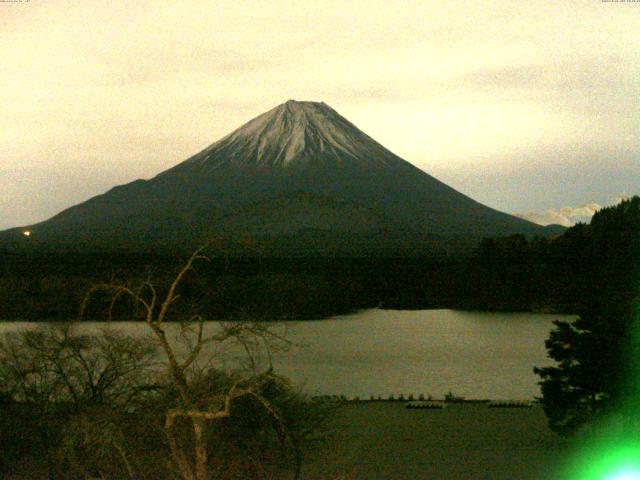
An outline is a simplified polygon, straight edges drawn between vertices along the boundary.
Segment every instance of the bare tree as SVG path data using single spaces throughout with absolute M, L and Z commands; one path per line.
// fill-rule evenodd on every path
M 194 252 L 174 277 L 163 295 L 150 279 L 134 287 L 114 282 L 96 284 L 87 293 L 81 307 L 81 319 L 92 297 L 99 292 L 107 292 L 111 297 L 108 314 L 110 319 L 117 301 L 124 297 L 130 298 L 137 307 L 141 308 L 146 324 L 157 341 L 165 357 L 169 375 L 177 392 L 179 401 L 175 408 L 170 408 L 165 412 L 164 431 L 174 461 L 183 480 L 208 480 L 211 473 L 208 468 L 210 453 L 206 431 L 211 425 L 231 415 L 232 405 L 241 398 L 251 398 L 273 418 L 279 436 L 295 450 L 297 446 L 292 442 L 278 413 L 269 400 L 259 393 L 260 384 L 270 377 L 270 369 L 265 372 L 258 372 L 254 356 L 255 347 L 262 344 L 268 353 L 272 342 L 282 345 L 286 344 L 286 339 L 263 325 L 247 321 L 222 323 L 220 329 L 213 333 L 205 333 L 205 322 L 201 315 L 195 314 L 182 321 L 182 332 L 187 344 L 187 352 L 182 354 L 176 348 L 175 342 L 167 335 L 166 324 L 170 308 L 179 298 L 178 289 L 185 276 L 193 267 L 195 262 L 209 260 L 203 253 L 205 247 L 201 247 Z M 253 370 L 252 374 L 235 380 L 226 391 L 201 398 L 194 386 L 194 367 L 202 355 L 204 347 L 211 344 L 219 345 L 232 341 L 238 343 L 244 348 Z M 186 422 L 191 432 L 192 442 L 180 442 L 176 430 L 178 422 Z M 299 472 L 299 462 L 296 461 L 296 477 Z
M 3 334 L 0 338 L 0 385 L 6 404 L 0 411 L 3 421 L 10 420 L 17 428 L 2 433 L 2 443 L 20 446 L 10 454 L 10 461 L 27 452 L 45 462 L 41 467 L 51 473 L 58 470 L 57 464 L 74 460 L 74 447 L 86 442 L 87 435 L 94 431 L 100 445 L 109 449 L 114 470 L 132 471 L 128 456 L 124 450 L 123 433 L 120 428 L 121 412 L 132 410 L 151 393 L 159 390 L 153 383 L 157 349 L 148 340 L 132 338 L 118 332 L 105 329 L 98 335 L 78 333 L 74 325 L 56 325 Z M 97 443 L 93 442 L 89 455 L 84 455 L 81 462 L 76 462 L 75 470 L 83 471 L 81 463 L 88 465 L 101 457 L 96 448 Z

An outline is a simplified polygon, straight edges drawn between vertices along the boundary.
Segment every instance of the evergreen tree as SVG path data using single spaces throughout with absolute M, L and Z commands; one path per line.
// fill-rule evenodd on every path
M 533 369 L 541 378 L 542 403 L 551 428 L 562 435 L 568 435 L 605 414 L 623 409 L 627 412 L 635 410 L 633 403 L 640 400 L 640 327 L 639 295 L 640 275 L 640 197 L 634 197 L 615 206 L 603 209 L 594 215 L 590 225 L 575 227 L 581 232 L 568 231 L 565 235 L 568 243 L 588 262 L 589 284 L 583 289 L 588 295 L 578 318 L 572 322 L 556 321 L 546 345 L 549 356 L 557 362 L 557 366 Z

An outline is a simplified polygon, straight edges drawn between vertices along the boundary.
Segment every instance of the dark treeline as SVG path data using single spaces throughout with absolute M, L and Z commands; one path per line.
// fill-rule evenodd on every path
M 476 283 L 472 297 L 475 308 L 518 309 L 524 307 L 532 310 L 551 309 L 565 312 L 580 313 L 592 307 L 593 299 L 604 296 L 614 298 L 632 290 L 631 279 L 620 274 L 639 261 L 629 246 L 630 242 L 637 242 L 637 212 L 640 206 L 640 197 L 636 196 L 617 205 L 602 209 L 595 214 L 589 224 L 577 224 L 556 238 L 528 240 L 521 236 L 484 240 L 480 246 L 477 257 L 471 262 L 470 273 L 476 276 Z
M 234 255 L 233 251 L 210 249 L 211 262 L 202 263 L 183 286 L 181 295 L 210 318 L 297 319 L 313 319 L 374 307 L 407 309 L 428 308 L 445 308 L 572 313 L 580 311 L 589 293 L 586 288 L 598 277 L 596 262 L 603 254 L 615 256 L 615 245 L 610 245 L 608 230 L 625 228 L 616 224 L 615 209 L 609 208 L 596 214 L 590 225 L 579 224 L 552 238 L 530 238 L 520 235 L 482 240 L 473 254 L 458 258 L 401 257 L 367 258 L 275 258 L 266 256 Z M 187 256 L 186 252 L 154 252 L 136 253 L 129 251 L 91 253 L 32 251 L 0 251 L 0 319 L 65 320 L 75 317 L 84 294 L 91 285 L 115 279 L 122 282 L 152 279 L 159 284 L 172 276 L 176 267 Z M 123 310 L 130 318 L 130 310 Z M 637 197 L 627 202 L 638 202 Z
M 467 267 L 466 262 L 449 260 L 436 262 L 409 258 L 239 258 L 210 254 L 211 261 L 201 263 L 181 287 L 183 309 L 198 304 L 198 310 L 211 318 L 298 319 L 315 319 L 377 306 L 393 308 L 438 308 L 452 305 L 458 282 Z M 61 253 L 29 252 L 29 255 L 4 253 L 0 275 L 0 319 L 65 320 L 76 317 L 85 292 L 94 284 L 114 280 L 133 283 L 150 278 L 158 285 L 166 284 L 187 254 L 137 254 L 129 252 L 101 253 Z M 130 310 L 122 307 L 124 318 L 130 318 Z

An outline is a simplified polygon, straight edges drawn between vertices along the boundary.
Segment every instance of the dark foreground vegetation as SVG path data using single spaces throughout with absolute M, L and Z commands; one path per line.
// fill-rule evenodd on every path
M 201 312 L 211 319 L 316 319 L 373 307 L 406 309 L 445 308 L 575 313 L 584 308 L 597 282 L 607 282 L 606 277 L 599 274 L 602 265 L 599 254 L 615 255 L 615 245 L 608 243 L 607 230 L 619 228 L 605 211 L 595 216 L 592 225 L 579 224 L 552 238 L 528 238 L 521 235 L 483 240 L 473 254 L 440 256 L 362 257 L 274 257 L 259 252 L 261 246 L 213 243 L 207 251 L 212 261 L 199 265 L 181 287 L 181 295 L 192 303 L 197 303 Z M 68 320 L 77 316 L 77 309 L 84 291 L 93 284 L 114 279 L 121 282 L 134 282 L 152 278 L 166 281 L 188 253 L 169 249 L 104 251 L 50 251 L 41 246 L 35 248 L 6 248 L 0 252 L 0 320 Z M 130 310 L 115 312 L 115 318 L 131 318 Z
M 35 330 L 5 337 L 0 344 L 0 445 L 0 474 L 1 478 L 110 479 L 187 479 L 294 478 L 312 449 L 316 449 L 327 440 L 329 413 L 327 406 L 312 402 L 282 378 L 272 373 L 229 373 L 211 368 L 191 372 L 188 377 L 188 398 L 182 398 L 180 387 L 162 366 L 157 346 L 145 339 L 134 339 L 109 331 L 94 336 L 80 335 L 65 327 Z M 200 437 L 194 434 L 190 420 L 201 421 Z M 201 474 L 197 471 L 199 454 L 202 458 Z
M 261 353 L 287 347 L 287 340 L 264 326 L 249 321 L 218 324 L 214 331 L 205 328 L 203 318 L 196 313 L 182 323 L 177 339 L 165 333 L 165 323 L 173 306 L 179 303 L 178 289 L 197 261 L 207 259 L 197 250 L 166 285 L 147 280 L 139 284 L 100 283 L 88 290 L 82 302 L 81 314 L 92 308 L 109 318 L 117 305 L 139 311 L 148 328 L 146 337 L 134 338 L 106 330 L 93 336 L 76 332 L 77 324 L 41 327 L 3 335 L 0 343 L 0 476 L 26 473 L 22 478 L 87 479 L 178 479 L 182 480 L 299 478 L 306 455 L 329 437 L 330 410 L 324 405 L 311 401 L 263 363 Z M 235 369 L 223 368 L 230 347 L 245 351 L 244 360 Z

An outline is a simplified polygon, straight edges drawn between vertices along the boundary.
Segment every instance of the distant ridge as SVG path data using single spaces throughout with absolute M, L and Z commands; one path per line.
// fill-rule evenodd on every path
M 185 161 L 149 180 L 139 180 L 120 186 L 64 211 L 44 222 L 0 233 L 0 242 L 11 244 L 81 245 L 101 248 L 120 245 L 181 244 L 198 242 L 212 235 L 239 238 L 251 237 L 281 254 L 305 253 L 411 254 L 440 248 L 450 250 L 460 242 L 470 246 L 482 237 L 517 233 L 546 236 L 552 231 L 522 219 L 486 207 L 446 185 L 392 153 L 324 103 L 290 100 L 255 118 Z M 26 228 L 33 233 L 28 239 L 22 233 Z

